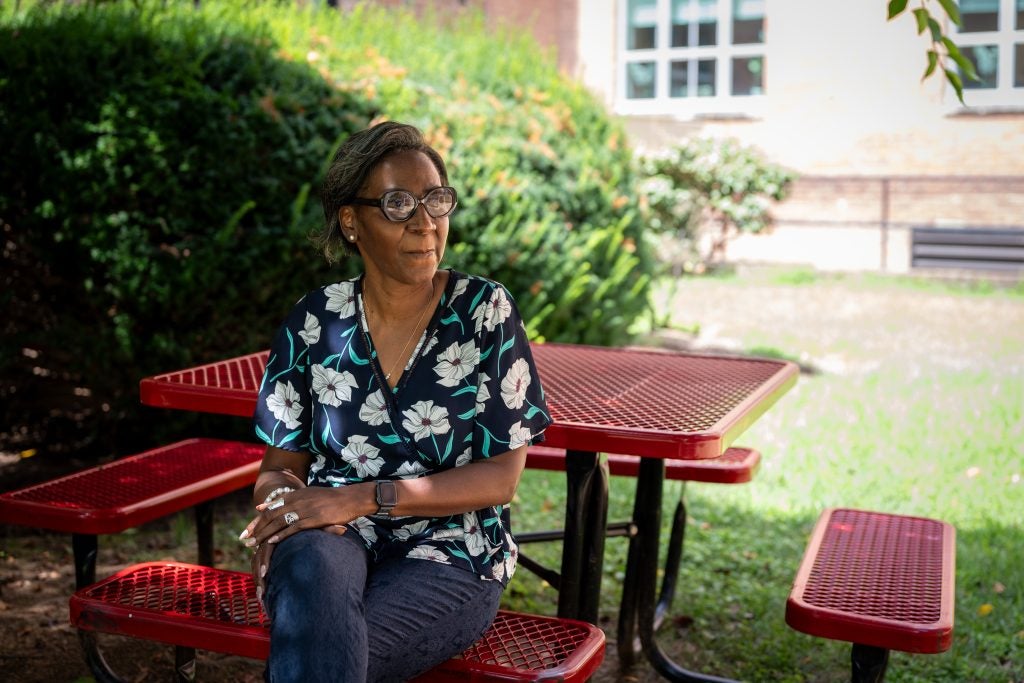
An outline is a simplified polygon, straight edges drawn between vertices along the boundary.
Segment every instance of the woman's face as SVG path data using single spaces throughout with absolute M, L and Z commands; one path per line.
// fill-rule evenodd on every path
M 438 268 L 444 253 L 450 217 L 432 218 L 421 204 L 412 217 L 401 223 L 389 221 L 378 206 L 342 206 L 339 216 L 346 240 L 351 234 L 356 236 L 355 244 L 363 260 L 368 276 L 388 279 L 401 284 L 422 284 L 432 279 Z M 358 197 L 377 200 L 387 191 L 404 190 L 421 199 L 431 190 L 443 184 L 435 166 L 424 153 L 409 150 L 385 157 L 371 173 Z

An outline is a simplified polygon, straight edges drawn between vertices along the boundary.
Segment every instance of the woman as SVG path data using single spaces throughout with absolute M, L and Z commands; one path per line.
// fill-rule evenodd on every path
M 322 190 L 326 224 L 322 241 L 329 256 L 342 244 L 363 260 L 362 276 L 310 292 L 295 305 L 273 343 L 254 418 L 257 435 L 268 444 L 254 492 L 257 514 L 240 536 L 255 552 L 252 565 L 259 595 L 271 619 L 271 646 L 266 675 L 269 681 L 405 681 L 458 654 L 480 637 L 494 618 L 503 589 L 515 569 L 517 549 L 511 534 L 508 507 L 524 466 L 527 446 L 540 440 L 550 421 L 520 317 L 507 291 L 494 281 L 439 269 L 457 196 L 448 179 L 444 162 L 412 126 L 387 121 L 349 137 L 333 159 Z

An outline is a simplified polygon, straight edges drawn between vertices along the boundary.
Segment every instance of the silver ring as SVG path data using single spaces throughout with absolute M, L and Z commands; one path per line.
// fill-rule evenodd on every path
M 288 511 L 283 517 L 284 521 L 289 525 L 293 524 L 299 520 L 299 517 L 297 513 L 293 511 Z
M 267 510 L 273 510 L 277 509 L 281 507 L 285 504 L 283 497 L 279 497 L 273 501 L 268 505 Z

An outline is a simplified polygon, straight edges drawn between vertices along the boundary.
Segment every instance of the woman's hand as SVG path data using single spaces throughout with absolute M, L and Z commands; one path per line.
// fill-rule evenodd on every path
M 258 514 L 250 522 L 240 536 L 247 546 L 256 549 L 251 562 L 253 575 L 257 585 L 257 595 L 261 602 L 265 589 L 265 579 L 275 545 L 297 532 L 308 529 L 322 529 L 330 533 L 341 534 L 346 532 L 348 523 L 357 518 L 376 512 L 373 484 L 356 484 L 339 488 L 309 487 L 286 493 L 267 503 L 262 503 L 256 507 Z

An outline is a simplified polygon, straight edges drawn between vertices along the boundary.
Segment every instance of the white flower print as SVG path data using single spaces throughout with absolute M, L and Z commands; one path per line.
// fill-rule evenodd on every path
M 529 369 L 529 365 L 525 359 L 519 358 L 512 365 L 501 382 L 501 393 L 504 403 L 510 408 L 519 409 L 524 405 L 527 389 L 532 380 Z
M 505 562 L 495 562 L 492 566 L 492 578 L 497 581 L 501 582 L 505 575 Z
M 332 369 L 315 363 L 311 366 L 312 376 L 312 390 L 317 396 L 320 403 L 336 407 L 347 401 L 351 400 L 351 389 L 358 386 L 351 372 L 345 371 L 339 373 Z
M 461 539 L 464 535 L 464 530 L 460 528 L 440 528 L 435 530 L 430 540 L 444 540 Z
M 376 543 L 378 539 L 375 530 L 375 526 L 372 521 L 365 517 L 360 517 L 350 522 L 357 530 L 360 535 L 367 543 L 372 544 Z
M 412 355 L 412 359 L 420 355 L 424 356 L 430 352 L 438 343 L 438 339 L 436 333 L 430 337 L 430 338 L 426 340 L 422 353 L 418 353 L 416 350 Z M 423 340 L 421 337 L 420 343 L 422 344 Z
M 433 546 L 427 545 L 423 545 L 412 549 L 406 557 L 413 559 L 424 559 L 437 562 L 444 564 L 450 564 L 447 556 L 441 551 Z
M 490 377 L 485 373 L 480 373 L 477 389 L 476 398 L 476 414 L 478 415 L 484 413 L 487 403 L 491 397 L 487 384 L 490 380 Z
M 377 426 L 384 423 L 388 419 L 387 408 L 382 391 L 378 389 L 369 395 L 359 411 L 359 419 L 372 426 Z
M 417 478 L 427 471 L 425 465 L 419 462 L 413 461 L 406 461 L 396 470 L 395 475 L 399 478 L 406 479 Z
M 472 340 L 461 344 L 454 342 L 438 355 L 439 360 L 433 369 L 439 376 L 437 383 L 446 387 L 456 387 L 466 377 L 471 374 L 479 362 L 480 358 L 480 351 Z
M 469 282 L 468 278 L 462 278 L 456 282 L 453 291 L 452 296 L 450 301 L 454 301 L 458 297 L 465 292 L 468 286 Z
M 470 512 L 463 515 L 463 527 L 465 535 L 465 541 L 468 551 L 471 556 L 478 556 L 485 552 L 487 548 L 487 542 L 475 512 Z
M 509 444 L 509 451 L 521 446 L 529 444 L 532 437 L 532 433 L 530 429 L 521 426 L 521 422 L 517 421 L 510 427 L 509 432 L 510 439 Z
M 304 329 L 298 333 L 301 339 L 309 346 L 318 342 L 321 334 L 321 327 L 318 318 L 307 311 L 304 324 Z
M 341 454 L 343 458 L 355 468 L 358 476 L 364 478 L 377 476 L 384 462 L 383 458 L 378 457 L 379 449 L 369 444 L 366 436 L 354 435 L 348 441 Z
M 303 412 L 303 407 L 299 400 L 300 396 L 289 380 L 287 383 L 277 382 L 275 388 L 275 393 L 266 398 L 266 404 L 277 420 L 284 421 L 286 428 L 293 429 L 299 426 L 298 416 Z
M 475 329 L 478 334 L 483 326 L 490 332 L 508 318 L 512 311 L 511 303 L 506 296 L 504 288 L 496 287 L 493 292 L 491 297 L 487 302 L 479 304 L 472 317 L 475 323 Z
M 328 286 L 325 290 L 327 297 L 327 301 L 325 307 L 328 311 L 337 312 L 340 319 L 348 318 L 355 314 L 355 304 L 356 300 L 354 283 L 346 281 Z
M 394 531 L 394 537 L 405 542 L 411 537 L 424 531 L 427 527 L 429 523 L 429 520 L 420 520 L 422 521 L 400 527 Z
M 421 440 L 428 437 L 447 433 L 450 429 L 447 409 L 440 406 L 435 406 L 433 401 L 420 401 L 413 404 L 411 409 L 403 412 L 404 417 L 403 427 L 413 435 L 414 440 Z
M 463 451 L 457 458 L 455 464 L 456 467 L 460 467 L 465 465 L 472 461 L 472 452 L 471 447 Z

